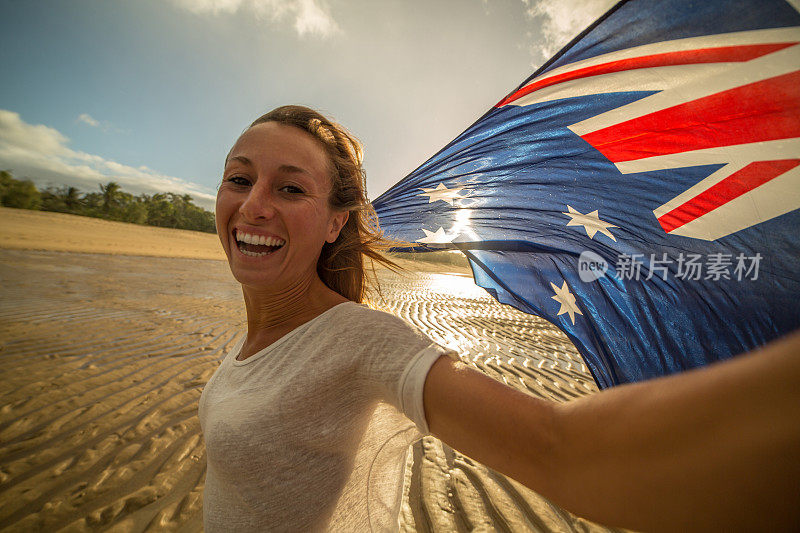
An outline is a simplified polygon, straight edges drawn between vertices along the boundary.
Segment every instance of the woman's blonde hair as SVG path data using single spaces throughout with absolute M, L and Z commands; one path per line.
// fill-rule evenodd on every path
M 363 154 L 361 143 L 340 125 L 329 120 L 317 111 L 304 106 L 286 105 L 274 109 L 255 120 L 249 127 L 268 122 L 275 122 L 300 128 L 318 139 L 328 154 L 331 168 L 331 190 L 328 201 L 331 208 L 338 211 L 348 211 L 348 218 L 335 242 L 324 244 L 317 266 L 318 275 L 328 287 L 350 300 L 360 303 L 364 300 L 369 280 L 376 284 L 373 261 L 394 269 L 398 268 L 395 263 L 380 253 L 388 249 L 392 242 L 384 237 L 379 227 L 377 215 L 367 197 L 365 173 L 362 166 Z M 370 261 L 368 266 L 365 258 Z

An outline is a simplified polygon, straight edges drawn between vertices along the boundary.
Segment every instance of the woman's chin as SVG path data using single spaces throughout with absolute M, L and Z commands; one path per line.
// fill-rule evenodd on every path
M 230 269 L 235 279 L 240 283 L 244 285 L 251 285 L 255 284 L 259 285 L 268 284 L 275 278 L 275 274 L 270 272 L 273 266 L 277 264 L 274 259 L 275 252 L 263 255 L 249 255 L 243 252 L 238 249 L 234 248 L 228 256 L 228 261 Z
M 248 287 L 269 288 L 275 286 L 276 282 L 276 278 L 275 276 L 263 271 L 253 271 L 252 269 L 238 268 L 232 268 L 231 270 L 234 278 L 242 285 Z
M 229 261 L 230 269 L 234 278 L 243 286 L 275 292 L 281 292 L 296 282 L 295 278 L 300 276 L 287 276 L 288 272 L 277 258 L 240 256 L 235 256 Z

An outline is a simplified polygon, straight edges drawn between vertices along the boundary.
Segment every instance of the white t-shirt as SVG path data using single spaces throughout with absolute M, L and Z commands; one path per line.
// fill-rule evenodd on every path
M 199 415 L 206 444 L 208 465 L 204 493 L 204 523 L 206 531 L 397 531 L 406 454 L 409 444 L 428 432 L 422 402 L 423 383 L 432 364 L 441 355 L 450 353 L 398 317 L 347 301 L 334 307 L 243 361 L 236 361 L 242 341 L 225 358 L 204 389 L 199 404 Z

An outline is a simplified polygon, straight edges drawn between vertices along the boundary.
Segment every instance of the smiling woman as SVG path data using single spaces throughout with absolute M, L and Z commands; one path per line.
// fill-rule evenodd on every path
M 208 456 L 208 471 L 204 496 L 204 517 L 206 530 L 384 530 L 397 528 L 407 446 L 427 431 L 422 404 L 422 389 L 427 371 L 436 359 L 447 351 L 398 318 L 360 305 L 366 289 L 366 260 L 392 264 L 378 253 L 383 242 L 365 192 L 360 145 L 345 130 L 311 109 L 286 105 L 259 118 L 242 134 L 228 154 L 216 204 L 217 231 L 234 276 L 242 286 L 248 322 L 246 338 L 228 354 L 204 390 L 199 405 Z

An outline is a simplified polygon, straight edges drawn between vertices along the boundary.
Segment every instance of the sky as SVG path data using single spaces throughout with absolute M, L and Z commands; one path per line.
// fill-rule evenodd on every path
M 173 192 L 192 195 L 200 206 L 212 208 L 225 157 L 235 140 L 252 120 L 280 104 L 303 104 L 319 110 L 347 128 L 364 143 L 368 194 L 373 200 L 453 139 L 613 4 L 613 0 L 284 0 L 41 0 L 0 0 L 0 167 L 18 178 L 29 178 L 40 186 L 74 185 L 86 192 L 99 190 L 99 184 L 114 180 L 131 193 Z

